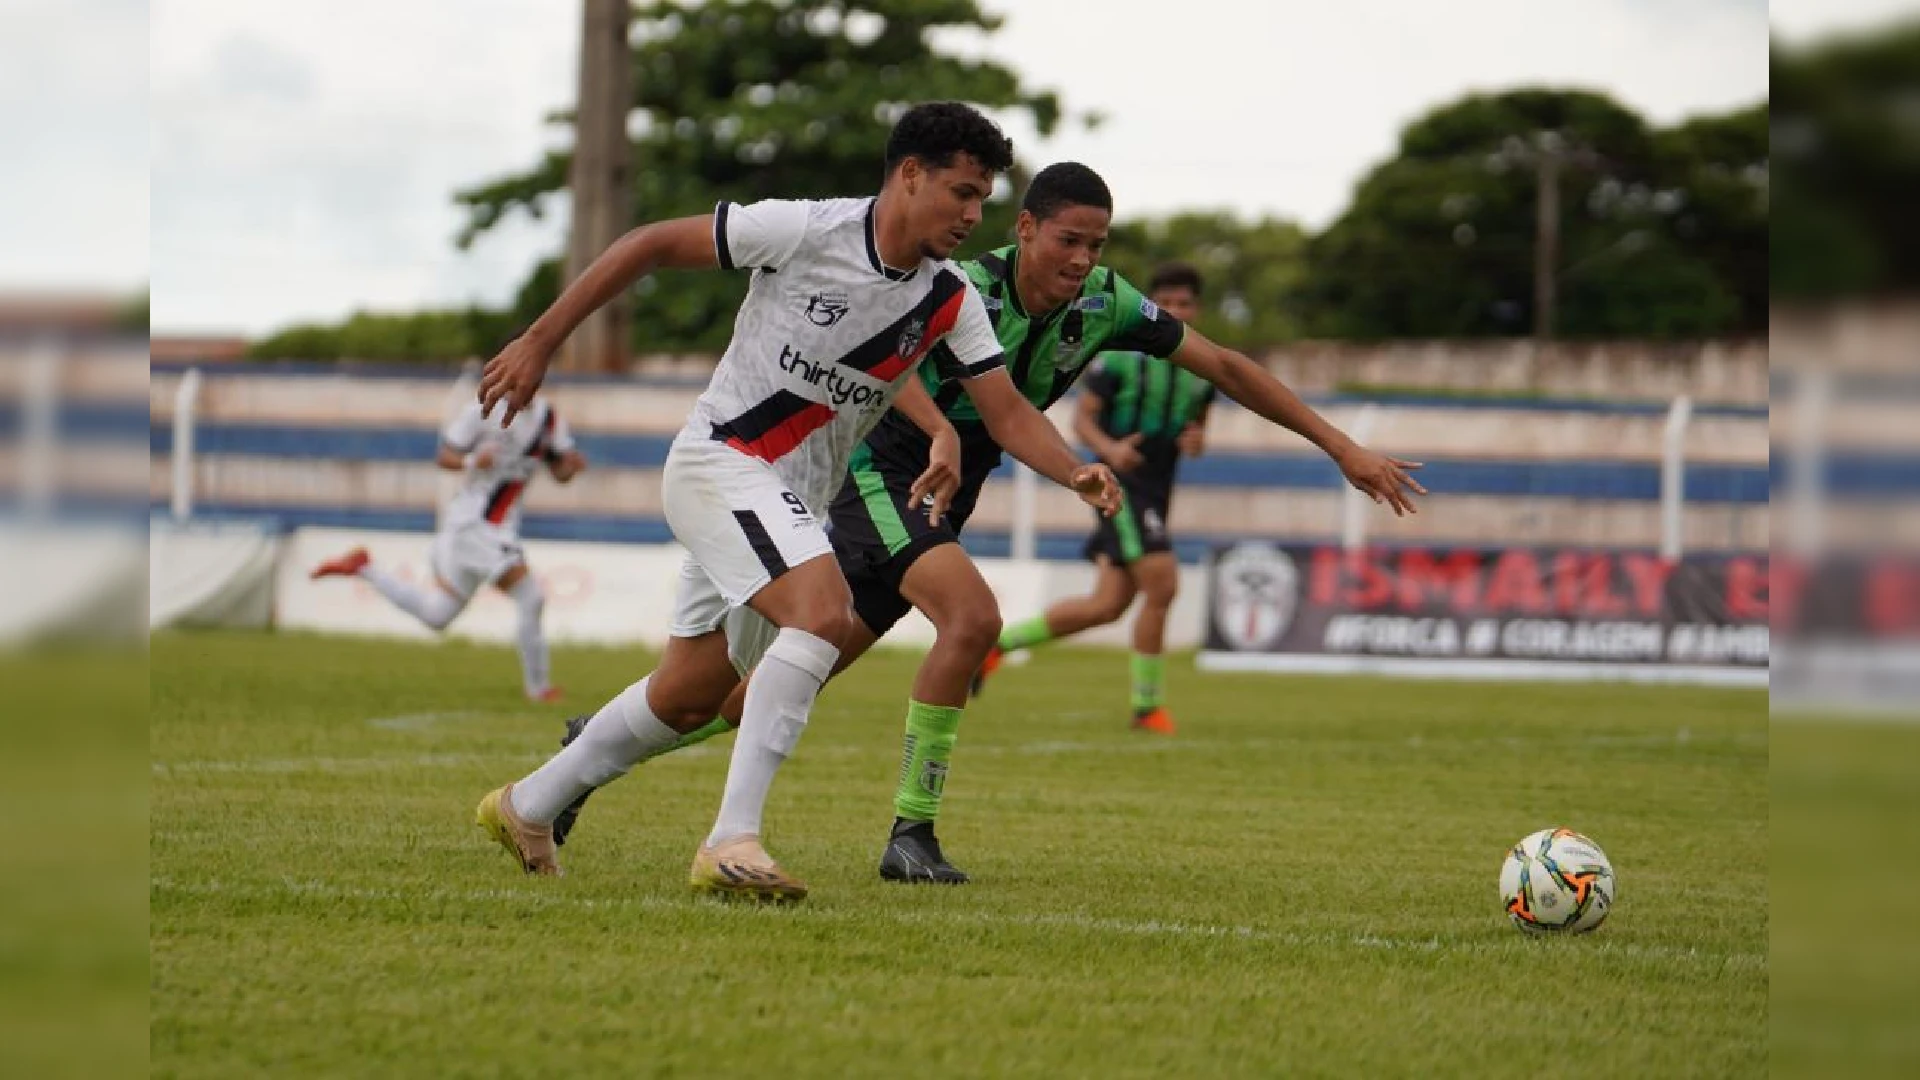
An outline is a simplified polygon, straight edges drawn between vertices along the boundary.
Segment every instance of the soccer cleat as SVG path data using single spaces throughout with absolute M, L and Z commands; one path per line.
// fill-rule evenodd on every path
M 574 827 L 580 810 L 596 788 L 590 788 L 574 800 L 557 815 L 552 825 L 553 840 L 556 846 L 564 845 L 568 835 Z M 579 715 L 568 720 L 560 744 L 563 749 L 577 739 L 591 719 L 591 715 Z
M 1147 731 L 1163 735 L 1173 735 L 1176 731 L 1176 725 L 1164 707 L 1156 707 L 1149 710 L 1137 710 L 1131 725 L 1133 729 Z
M 556 850 L 551 827 L 533 825 L 519 818 L 511 808 L 510 793 L 513 785 L 509 784 L 484 796 L 476 809 L 475 822 L 514 856 L 525 872 L 545 876 L 561 876 L 563 872 L 557 861 Z
M 956 885 L 969 883 L 969 876 L 946 861 L 931 822 L 896 819 L 888 844 L 879 865 L 880 876 L 885 880 L 912 883 Z
M 331 560 L 321 563 L 310 574 L 310 580 L 317 580 L 324 577 L 335 576 L 356 576 L 370 561 L 370 555 L 364 547 L 359 547 Z
M 550 704 L 560 702 L 564 697 L 563 691 L 560 687 L 550 686 L 538 692 L 532 692 L 527 695 L 530 701 L 539 704 Z
M 971 678 L 969 688 L 970 696 L 977 697 L 982 693 L 987 679 L 997 671 L 1003 660 L 1005 654 L 996 643 L 990 650 L 979 669 Z
M 809 887 L 787 873 L 763 848 L 757 835 L 745 834 L 725 841 L 716 847 L 703 844 L 697 852 L 690 870 L 690 884 L 697 893 L 719 896 L 724 899 L 746 899 L 763 903 L 784 904 L 795 903 L 805 898 Z

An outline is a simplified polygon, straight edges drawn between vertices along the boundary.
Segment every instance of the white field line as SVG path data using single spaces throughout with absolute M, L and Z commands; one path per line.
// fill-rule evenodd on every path
M 887 922 L 905 926 L 971 926 L 1061 930 L 1097 936 L 1242 940 L 1305 948 L 1341 948 L 1442 955 L 1502 955 L 1539 947 L 1539 941 L 1518 934 L 1496 940 L 1452 940 L 1437 938 L 1396 938 L 1377 934 L 1315 933 L 1267 930 L 1249 926 L 1123 920 L 1068 913 L 1019 914 L 941 909 L 855 911 L 805 906 L 789 913 L 804 921 L 843 923 Z M 677 900 L 654 896 L 586 897 L 559 892 L 537 893 L 508 889 L 423 889 L 418 891 L 345 886 L 322 881 L 290 878 L 252 884 L 230 884 L 216 880 L 186 881 L 164 875 L 151 878 L 152 891 L 193 896 L 232 896 L 254 899 L 297 897 L 342 901 L 411 902 L 430 900 L 477 904 L 502 903 L 566 910 L 678 911 L 699 908 L 724 911 L 724 906 L 692 898 Z M 1592 954 L 1666 963 L 1703 964 L 1741 972 L 1766 972 L 1769 958 L 1765 952 L 1712 953 L 1694 949 L 1607 941 L 1602 933 L 1582 941 Z

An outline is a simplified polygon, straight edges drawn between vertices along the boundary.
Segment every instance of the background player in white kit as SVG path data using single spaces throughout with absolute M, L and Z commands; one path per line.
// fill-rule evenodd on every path
M 516 640 L 527 698 L 540 702 L 558 701 L 561 692 L 550 684 L 548 650 L 542 627 L 544 593 L 528 567 L 519 537 L 522 497 L 528 484 L 543 466 L 558 482 L 567 483 L 587 466 L 565 422 L 545 396 L 538 396 L 506 427 L 484 420 L 478 401 L 465 405 L 445 427 L 435 461 L 440 468 L 464 474 L 460 489 L 443 510 L 431 553 L 433 585 L 417 586 L 373 565 L 366 549 L 360 547 L 316 567 L 311 577 L 357 576 L 433 630 L 444 631 L 483 585 L 493 584 L 511 599 L 517 608 Z
M 798 900 L 808 890 L 764 852 L 758 837 L 774 772 L 794 748 L 853 623 L 850 592 L 818 517 L 845 479 L 849 457 L 920 362 L 934 363 L 961 380 L 999 443 L 1040 473 L 1109 510 L 1118 504 L 1116 483 L 1105 465 L 1083 465 L 1054 428 L 1013 386 L 982 300 L 948 257 L 976 226 L 996 175 L 1012 166 L 1011 144 L 991 122 L 966 105 L 938 102 L 908 109 L 888 137 L 885 180 L 878 198 L 719 204 L 714 214 L 642 225 L 604 252 L 519 339 L 488 365 L 479 389 L 486 410 L 504 402 L 508 421 L 531 401 L 556 347 L 589 313 L 647 273 L 666 268 L 735 268 L 753 275 L 726 352 L 666 459 L 661 488 L 668 524 L 691 555 L 683 566 L 670 638 L 657 669 L 598 710 L 575 741 L 531 775 L 485 795 L 475 820 L 530 873 L 558 874 L 551 822 L 574 798 L 673 746 L 681 734 L 708 723 L 747 670 L 754 670 L 716 824 L 695 857 L 690 877 L 696 890 L 776 901 Z

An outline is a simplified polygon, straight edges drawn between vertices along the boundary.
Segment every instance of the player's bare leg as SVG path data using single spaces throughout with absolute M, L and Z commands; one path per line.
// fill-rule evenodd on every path
M 1136 560 L 1127 568 L 1142 600 L 1133 625 L 1133 651 L 1131 659 L 1131 703 L 1134 715 L 1133 724 L 1137 729 L 1163 734 L 1173 734 L 1176 726 L 1164 706 L 1164 638 L 1166 622 L 1178 590 L 1179 573 L 1177 560 L 1171 552 L 1153 552 Z
M 1006 653 L 1027 649 L 1116 621 L 1124 616 L 1135 595 L 1134 580 L 1125 569 L 1116 566 L 1104 555 L 1098 559 L 1093 591 L 1086 595 L 1057 601 L 1038 615 L 1006 625 L 972 683 L 972 692 L 977 695 L 983 690 L 986 680 L 997 671 Z
M 931 548 L 915 560 L 902 579 L 900 592 L 934 624 L 937 638 L 920 665 L 908 705 L 902 766 L 895 797 L 896 819 L 879 869 L 883 879 L 918 883 L 963 884 L 969 877 L 945 859 L 934 831 L 961 716 L 972 680 L 1001 630 L 997 601 L 961 545 L 948 543 Z

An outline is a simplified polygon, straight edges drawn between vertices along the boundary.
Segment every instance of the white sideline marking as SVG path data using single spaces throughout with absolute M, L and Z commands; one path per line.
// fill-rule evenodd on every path
M 889 922 L 907 926 L 958 925 L 1061 929 L 1097 935 L 1236 939 L 1297 947 L 1342 947 L 1395 952 L 1465 954 L 1508 953 L 1537 948 L 1542 940 L 1515 934 L 1496 940 L 1449 940 L 1437 938 L 1395 938 L 1374 934 L 1308 933 L 1265 930 L 1249 926 L 1125 920 L 1073 914 L 1015 914 L 937 909 L 855 911 L 804 907 L 787 914 L 806 920 L 834 922 Z M 531 892 L 509 889 L 425 889 L 420 891 L 342 886 L 322 881 L 285 878 L 273 883 L 233 885 L 216 880 L 189 882 L 163 875 L 150 878 L 150 889 L 194 896 L 227 895 L 245 897 L 305 896 L 331 900 L 501 902 L 570 909 L 655 911 L 701 909 L 724 911 L 724 906 L 693 898 L 677 900 L 654 896 L 585 897 L 556 892 Z M 1614 942 L 1602 939 L 1589 948 L 1599 955 L 1672 962 L 1703 963 L 1743 971 L 1766 971 L 1769 957 L 1763 952 L 1704 953 L 1697 949 Z
M 451 721 L 462 721 L 484 717 L 490 714 L 470 711 L 451 711 L 447 712 L 428 712 L 387 717 L 372 718 L 367 721 L 368 725 L 375 728 L 394 731 L 412 731 L 425 730 L 439 723 Z

